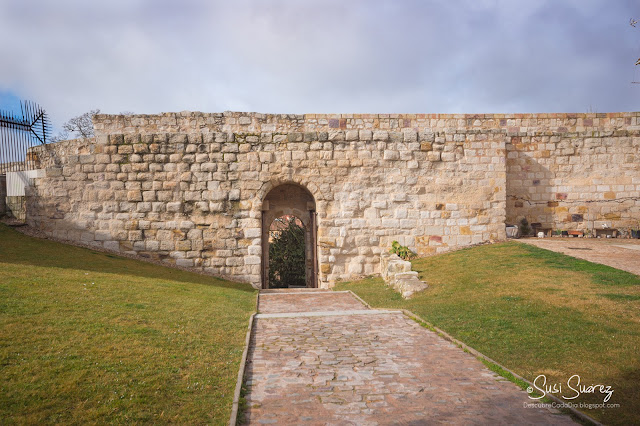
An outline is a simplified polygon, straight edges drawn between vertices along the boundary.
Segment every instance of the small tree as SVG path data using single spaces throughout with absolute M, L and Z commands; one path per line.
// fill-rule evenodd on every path
M 638 23 L 638 21 L 636 19 L 632 18 L 630 20 L 630 25 L 635 28 Z M 635 64 L 636 66 L 640 65 L 640 57 L 636 62 Z
M 62 125 L 62 131 L 52 138 L 52 142 L 56 142 L 73 138 L 81 138 L 86 139 L 94 136 L 94 132 L 92 118 L 95 115 L 100 113 L 100 109 L 94 109 L 77 116 L 70 119 Z
M 269 249 L 269 285 L 273 288 L 286 288 L 292 286 L 306 286 L 306 280 L 305 253 L 304 229 L 296 223 L 296 217 L 290 217 L 285 228 L 278 233 L 270 244 Z

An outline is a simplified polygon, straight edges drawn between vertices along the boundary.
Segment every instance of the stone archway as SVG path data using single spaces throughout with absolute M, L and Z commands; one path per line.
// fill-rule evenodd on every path
M 316 214 L 316 206 L 314 197 L 307 189 L 297 184 L 286 183 L 277 186 L 270 190 L 265 197 L 262 204 L 262 257 L 261 274 L 262 288 L 269 288 L 269 228 L 275 219 L 282 216 L 294 216 L 302 221 L 305 232 L 305 253 L 306 287 L 313 288 L 318 286 Z

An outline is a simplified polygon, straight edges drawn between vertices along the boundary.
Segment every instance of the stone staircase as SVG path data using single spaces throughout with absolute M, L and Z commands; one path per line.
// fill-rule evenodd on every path
M 381 256 L 381 275 L 385 282 L 401 294 L 403 298 L 408 299 L 415 293 L 427 289 L 428 285 L 418 279 L 418 273 L 411 270 L 411 263 L 402 259 L 395 254 L 383 253 Z

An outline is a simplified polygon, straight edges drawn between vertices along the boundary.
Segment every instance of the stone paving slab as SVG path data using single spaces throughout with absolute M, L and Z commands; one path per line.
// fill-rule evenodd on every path
M 490 371 L 476 358 L 400 313 L 381 312 L 375 315 L 350 315 L 346 311 L 344 315 L 322 316 L 301 316 L 290 318 L 256 318 L 249 350 L 246 380 L 248 394 L 244 422 L 250 424 L 304 424 L 315 425 L 334 424 L 371 425 L 394 424 L 574 424 L 569 417 L 538 408 L 525 408 L 523 404 L 532 402 L 524 391 Z M 269 298 L 262 307 L 274 311 L 278 302 Z M 327 293 L 326 298 L 335 304 L 336 296 Z M 344 293 L 339 296 L 348 300 L 353 297 Z M 296 301 L 290 299 L 287 303 L 295 305 Z M 303 306 L 309 301 L 301 298 Z M 359 310 L 367 309 L 361 303 Z
M 319 291 L 315 292 L 301 291 L 294 291 L 278 293 L 260 293 L 258 309 L 259 313 L 279 313 L 329 311 L 357 310 L 366 309 L 363 304 L 350 293 L 346 292 Z
M 565 254 L 574 257 L 597 263 L 603 264 L 635 274 L 640 276 L 640 240 L 636 239 L 611 239 L 589 238 L 529 238 L 517 240 L 520 242 L 533 245 L 541 248 Z

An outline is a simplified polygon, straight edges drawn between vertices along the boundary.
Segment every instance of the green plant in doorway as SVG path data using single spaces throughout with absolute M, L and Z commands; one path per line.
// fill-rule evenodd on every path
M 269 246 L 269 288 L 287 288 L 293 286 L 306 286 L 305 249 L 304 228 L 300 226 L 294 216 L 275 219 L 280 221 L 281 229 L 272 233 L 272 240 Z

